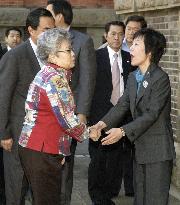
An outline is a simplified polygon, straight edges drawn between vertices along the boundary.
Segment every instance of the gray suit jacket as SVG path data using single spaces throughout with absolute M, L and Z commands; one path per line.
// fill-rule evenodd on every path
M 89 112 L 93 95 L 94 91 L 96 76 L 96 60 L 94 46 L 92 39 L 87 35 L 77 31 L 73 30 L 70 29 L 70 33 L 72 42 L 72 46 L 74 50 L 76 58 L 75 67 L 72 71 L 72 76 L 71 87 L 75 98 L 76 106 L 76 113 L 84 114 L 89 116 Z
M 12 137 L 16 141 L 17 141 L 21 131 L 24 119 L 25 113 L 25 101 L 30 84 L 34 78 L 36 74 L 40 69 L 39 64 L 33 50 L 30 44 L 29 39 L 16 48 L 12 49 L 3 56 L 0 62 L 0 139 L 3 139 Z
M 141 164 L 157 162 L 161 161 L 170 160 L 175 157 L 175 153 L 173 137 L 170 114 L 171 108 L 171 93 L 170 82 L 167 74 L 159 67 L 155 65 L 151 65 L 146 73 L 142 84 L 137 95 L 137 84 L 134 72 L 130 74 L 128 80 L 126 89 L 123 95 L 120 99 L 117 105 L 111 109 L 109 113 L 102 119 L 108 126 L 108 129 L 113 127 L 123 119 L 127 111 L 130 109 L 133 119 L 133 121 L 123 126 L 124 129 L 127 136 L 131 141 L 135 143 L 135 153 L 137 162 Z

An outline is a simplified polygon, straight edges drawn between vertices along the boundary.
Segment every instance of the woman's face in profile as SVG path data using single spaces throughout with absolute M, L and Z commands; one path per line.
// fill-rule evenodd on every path
M 53 63 L 57 65 L 62 68 L 66 69 L 67 70 L 73 68 L 75 65 L 75 55 L 72 49 L 72 48 L 71 44 L 67 41 L 63 41 L 60 46 L 56 54 L 55 56 L 54 54 L 54 59 L 52 63 Z
M 136 66 L 138 66 L 140 68 L 148 68 L 150 64 L 150 55 L 151 57 L 150 53 L 146 54 L 145 51 L 145 49 L 144 38 L 140 36 L 136 38 L 133 41 L 133 43 L 131 47 L 130 48 L 131 61 L 131 65 Z

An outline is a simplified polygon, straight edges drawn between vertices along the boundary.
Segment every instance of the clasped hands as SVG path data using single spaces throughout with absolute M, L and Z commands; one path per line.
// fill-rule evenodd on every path
M 106 132 L 107 136 L 102 139 L 101 141 L 102 145 L 108 145 L 113 144 L 120 140 L 123 136 L 122 135 L 121 129 L 119 128 L 113 128 L 111 129 Z M 101 135 L 101 130 L 108 126 L 102 121 L 99 121 L 98 123 L 94 125 L 89 128 L 90 132 L 89 137 L 94 141 L 98 141 Z

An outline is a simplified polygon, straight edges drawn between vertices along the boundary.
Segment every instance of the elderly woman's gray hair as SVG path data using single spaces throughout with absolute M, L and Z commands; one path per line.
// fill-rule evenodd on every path
M 61 44 L 64 40 L 71 42 L 69 33 L 63 29 L 58 28 L 54 28 L 46 31 L 39 36 L 37 43 L 37 56 L 42 63 L 45 64 L 49 61 L 48 60 L 49 54 L 56 54 L 57 50 L 58 51 Z

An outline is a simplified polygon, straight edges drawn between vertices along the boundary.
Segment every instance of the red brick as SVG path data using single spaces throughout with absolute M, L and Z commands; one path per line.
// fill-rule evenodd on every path
M 45 7 L 47 2 L 47 0 L 14 0 L 0 0 L 0 6 L 19 7 L 29 7 L 27 8 L 36 7 L 41 7 L 39 6 Z M 98 7 L 107 8 L 113 8 L 113 0 L 70 0 L 71 4 L 75 7 L 92 8 L 100 8 Z

